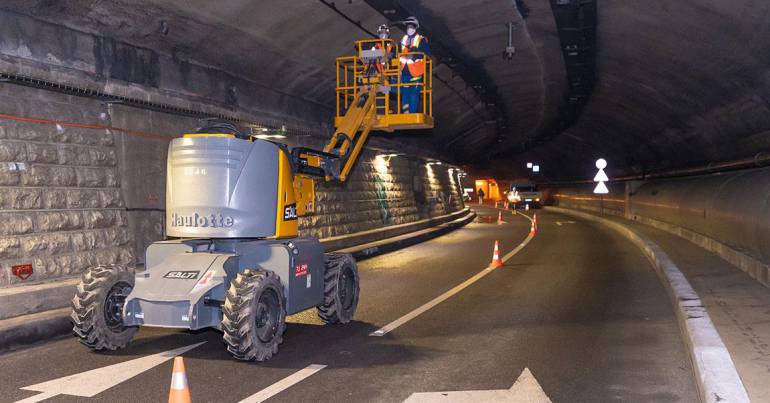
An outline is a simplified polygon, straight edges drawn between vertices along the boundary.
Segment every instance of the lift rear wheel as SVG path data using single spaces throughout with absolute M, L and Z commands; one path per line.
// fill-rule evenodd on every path
M 71 319 L 73 323 L 73 331 L 83 344 L 94 350 L 113 350 L 125 347 L 132 339 L 138 328 L 124 326 L 122 314 L 125 300 L 133 288 L 134 284 L 134 274 L 122 267 L 112 266 L 99 266 L 87 270 L 83 275 L 76 289 L 76 293 L 72 301 Z
M 356 262 L 350 254 L 329 253 L 325 255 L 324 294 L 324 303 L 317 307 L 319 318 L 326 323 L 332 324 L 339 323 L 347 323 L 351 321 L 356 311 L 360 293 L 359 279 Z
M 238 360 L 255 361 L 266 361 L 276 354 L 285 328 L 285 306 L 283 288 L 278 275 L 270 271 L 262 270 L 246 269 L 243 273 L 239 273 L 231 283 L 227 293 L 223 311 L 222 329 L 224 333 L 224 340 L 230 353 Z

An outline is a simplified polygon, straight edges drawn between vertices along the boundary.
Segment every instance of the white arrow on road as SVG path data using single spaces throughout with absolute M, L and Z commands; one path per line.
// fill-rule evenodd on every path
M 449 391 L 445 392 L 414 393 L 403 402 L 406 403 L 445 403 L 449 402 L 458 403 L 496 403 L 511 402 L 534 403 L 552 403 L 528 368 L 525 368 L 519 377 L 510 389 L 502 390 Z
M 84 372 L 21 388 L 25 390 L 36 391 L 41 393 L 16 402 L 17 403 L 35 403 L 59 395 L 68 395 L 82 397 L 92 397 L 106 390 L 155 367 L 173 358 L 206 343 L 201 342 L 172 350 Z

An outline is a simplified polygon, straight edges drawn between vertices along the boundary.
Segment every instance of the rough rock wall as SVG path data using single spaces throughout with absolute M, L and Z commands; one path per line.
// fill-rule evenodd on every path
M 31 122 L 0 118 L 0 280 L 0 286 L 22 282 L 10 272 L 13 265 L 32 264 L 35 274 L 25 282 L 77 275 L 90 265 L 111 263 L 130 264 L 144 261 L 144 251 L 150 243 L 164 238 L 166 154 L 169 140 L 190 130 L 197 122 L 193 119 L 117 105 L 105 105 L 97 101 L 12 85 L 0 86 L 0 113 L 16 116 L 42 118 L 63 124 Z M 404 155 L 388 157 L 377 156 L 382 152 L 366 148 L 345 184 L 317 182 L 317 214 L 300 219 L 301 235 L 324 238 L 406 223 L 463 209 L 460 188 L 450 166 L 429 164 L 421 158 Z M 324 133 L 315 136 L 288 138 L 291 146 L 322 147 Z M 67 126 L 74 122 L 125 128 L 141 134 Z M 375 148 L 379 141 L 375 136 L 369 144 Z
M 128 221 L 120 191 L 120 178 L 115 147 L 115 136 L 110 131 L 68 127 L 61 125 L 13 121 L 2 119 L 0 123 L 0 285 L 14 284 L 22 280 L 11 274 L 13 265 L 32 264 L 35 272 L 27 281 L 46 279 L 77 274 L 89 266 L 102 263 L 130 263 L 133 259 L 132 237 L 128 230 Z M 0 112 L 24 116 L 44 116 L 65 121 L 81 121 L 100 122 L 105 116 L 101 103 L 53 93 L 3 85 L 0 89 Z
M 385 226 L 402 224 L 457 211 L 464 207 L 460 194 L 461 191 L 451 168 L 443 165 L 431 165 L 429 169 L 425 161 L 404 155 L 392 157 L 378 157 L 377 151 L 366 151 L 361 157 L 347 182 L 343 184 L 318 182 L 316 189 L 317 209 L 316 214 L 300 219 L 300 234 L 324 238 L 373 229 Z

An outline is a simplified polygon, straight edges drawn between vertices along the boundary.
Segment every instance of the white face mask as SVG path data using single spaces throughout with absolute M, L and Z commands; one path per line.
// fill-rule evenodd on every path
M 408 36 L 412 36 L 415 35 L 416 31 L 417 30 L 413 27 L 408 27 L 406 31 Z

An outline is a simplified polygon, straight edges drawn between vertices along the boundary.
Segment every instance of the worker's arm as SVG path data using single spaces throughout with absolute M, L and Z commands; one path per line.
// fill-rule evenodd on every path
M 424 53 L 428 56 L 431 56 L 431 52 L 428 39 L 424 35 L 418 47 L 418 51 Z

